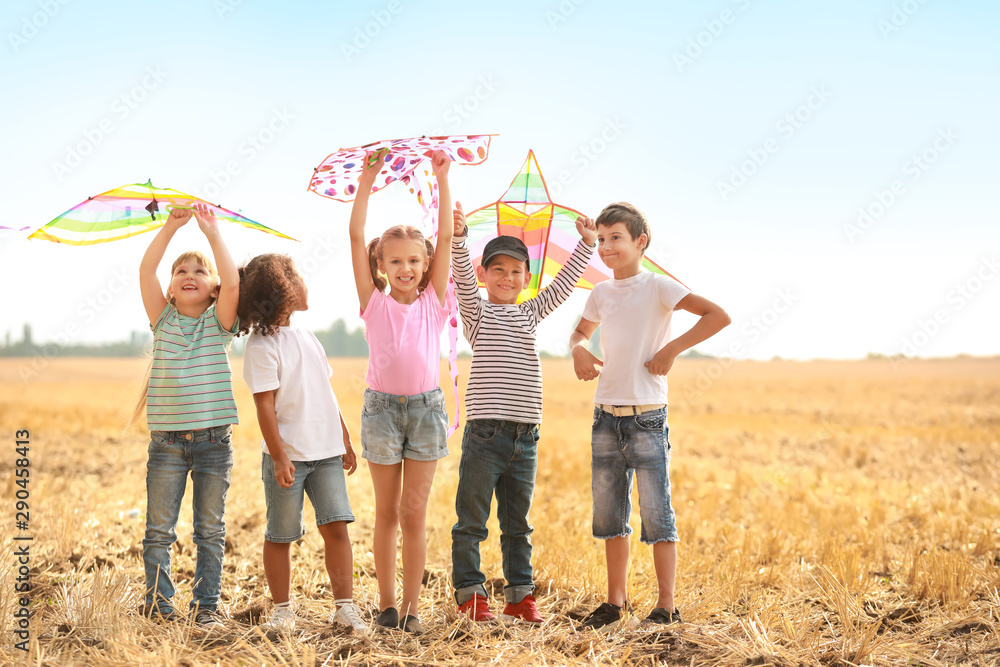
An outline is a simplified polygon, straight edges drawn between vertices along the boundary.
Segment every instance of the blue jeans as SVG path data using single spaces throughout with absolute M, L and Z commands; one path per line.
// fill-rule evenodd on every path
M 640 414 L 617 417 L 595 407 L 592 437 L 593 536 L 598 539 L 609 539 L 630 535 L 632 531 L 629 521 L 632 508 L 631 501 L 633 470 L 637 479 L 641 522 L 641 541 L 647 545 L 662 541 L 677 542 L 678 538 L 672 505 L 669 472 L 671 449 L 668 436 L 667 409 L 661 408 Z
M 503 571 L 506 579 L 505 597 L 508 602 L 517 603 L 534 590 L 531 561 L 532 545 L 529 537 L 533 530 L 527 519 L 532 500 L 537 466 L 538 425 L 477 418 L 467 422 L 463 439 L 456 504 L 457 521 L 452 530 L 453 580 L 458 604 L 465 604 L 474 594 L 486 597 L 485 578 L 480 569 L 480 543 L 489 535 L 485 525 L 489 517 L 493 494 L 497 499 L 497 515 L 500 527 Z
M 170 575 L 170 550 L 176 539 L 175 529 L 189 471 L 192 479 L 193 495 L 193 540 L 196 546 L 196 563 L 191 607 L 216 611 L 221 591 L 221 578 L 225 541 L 225 505 L 233 462 L 230 425 L 192 431 L 152 431 L 149 445 L 146 482 L 147 496 L 146 527 L 143 548 L 147 606 L 156 606 L 164 615 L 173 610 L 171 599 L 175 591 Z

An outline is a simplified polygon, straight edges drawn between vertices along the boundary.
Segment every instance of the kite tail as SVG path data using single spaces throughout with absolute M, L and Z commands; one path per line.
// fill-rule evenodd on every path
M 457 359 L 458 325 L 457 321 L 458 313 L 458 304 L 455 292 L 455 284 L 450 275 L 446 295 L 446 306 L 449 312 L 448 318 L 449 350 L 449 368 L 452 380 L 455 402 L 455 413 L 454 420 L 447 433 L 449 438 L 458 428 L 461 410 L 461 401 L 458 388 L 458 379 L 459 373 Z

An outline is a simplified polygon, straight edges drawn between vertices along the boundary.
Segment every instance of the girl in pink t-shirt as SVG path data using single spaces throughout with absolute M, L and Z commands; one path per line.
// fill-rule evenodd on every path
M 436 249 L 414 226 L 396 225 L 366 246 L 364 230 L 370 193 L 385 161 L 385 153 L 366 159 L 350 221 L 350 232 L 353 269 L 370 352 L 361 428 L 362 456 L 367 460 L 377 501 L 373 551 L 379 590 L 379 626 L 418 633 L 423 629 L 418 617 L 418 601 L 426 558 L 426 509 L 437 461 L 447 455 L 447 412 L 439 381 L 440 337 L 449 314 L 445 304 L 453 224 L 439 224 Z M 451 199 L 447 177 L 451 159 L 439 150 L 432 157 L 432 167 L 438 181 L 438 211 L 451 211 Z M 396 532 L 402 526 L 403 593 L 400 618 L 395 596 Z

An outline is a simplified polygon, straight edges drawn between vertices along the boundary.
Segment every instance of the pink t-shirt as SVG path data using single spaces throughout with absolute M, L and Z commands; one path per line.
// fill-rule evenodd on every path
M 366 325 L 366 337 L 369 347 L 369 361 L 366 381 L 370 388 L 383 393 L 410 396 L 426 392 L 439 386 L 440 339 L 449 311 L 441 305 L 432 284 L 428 285 L 414 303 L 409 305 L 399 303 L 389 296 L 377 290 L 373 292 L 367 307 L 361 315 Z

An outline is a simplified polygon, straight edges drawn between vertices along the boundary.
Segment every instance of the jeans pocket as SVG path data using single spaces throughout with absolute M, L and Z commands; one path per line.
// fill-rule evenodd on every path
M 150 447 L 157 448 L 163 448 L 169 446 L 169 438 L 166 432 L 158 431 L 150 431 Z
M 593 415 L 592 428 L 597 426 L 600 420 L 601 416 L 603 412 L 600 408 L 595 407 L 594 410 Z
M 474 420 L 469 423 L 469 436 L 481 441 L 488 442 L 492 440 L 496 435 L 499 429 L 499 425 L 494 420 Z
M 447 418 L 448 414 L 443 391 L 439 389 L 431 405 L 431 410 Z
M 666 416 L 661 410 L 648 413 L 640 414 L 634 417 L 635 423 L 638 428 L 645 431 L 663 431 L 666 423 Z
M 372 417 L 377 415 L 384 411 L 385 407 L 385 402 L 377 397 L 368 390 L 367 389 L 363 399 L 362 417 Z

